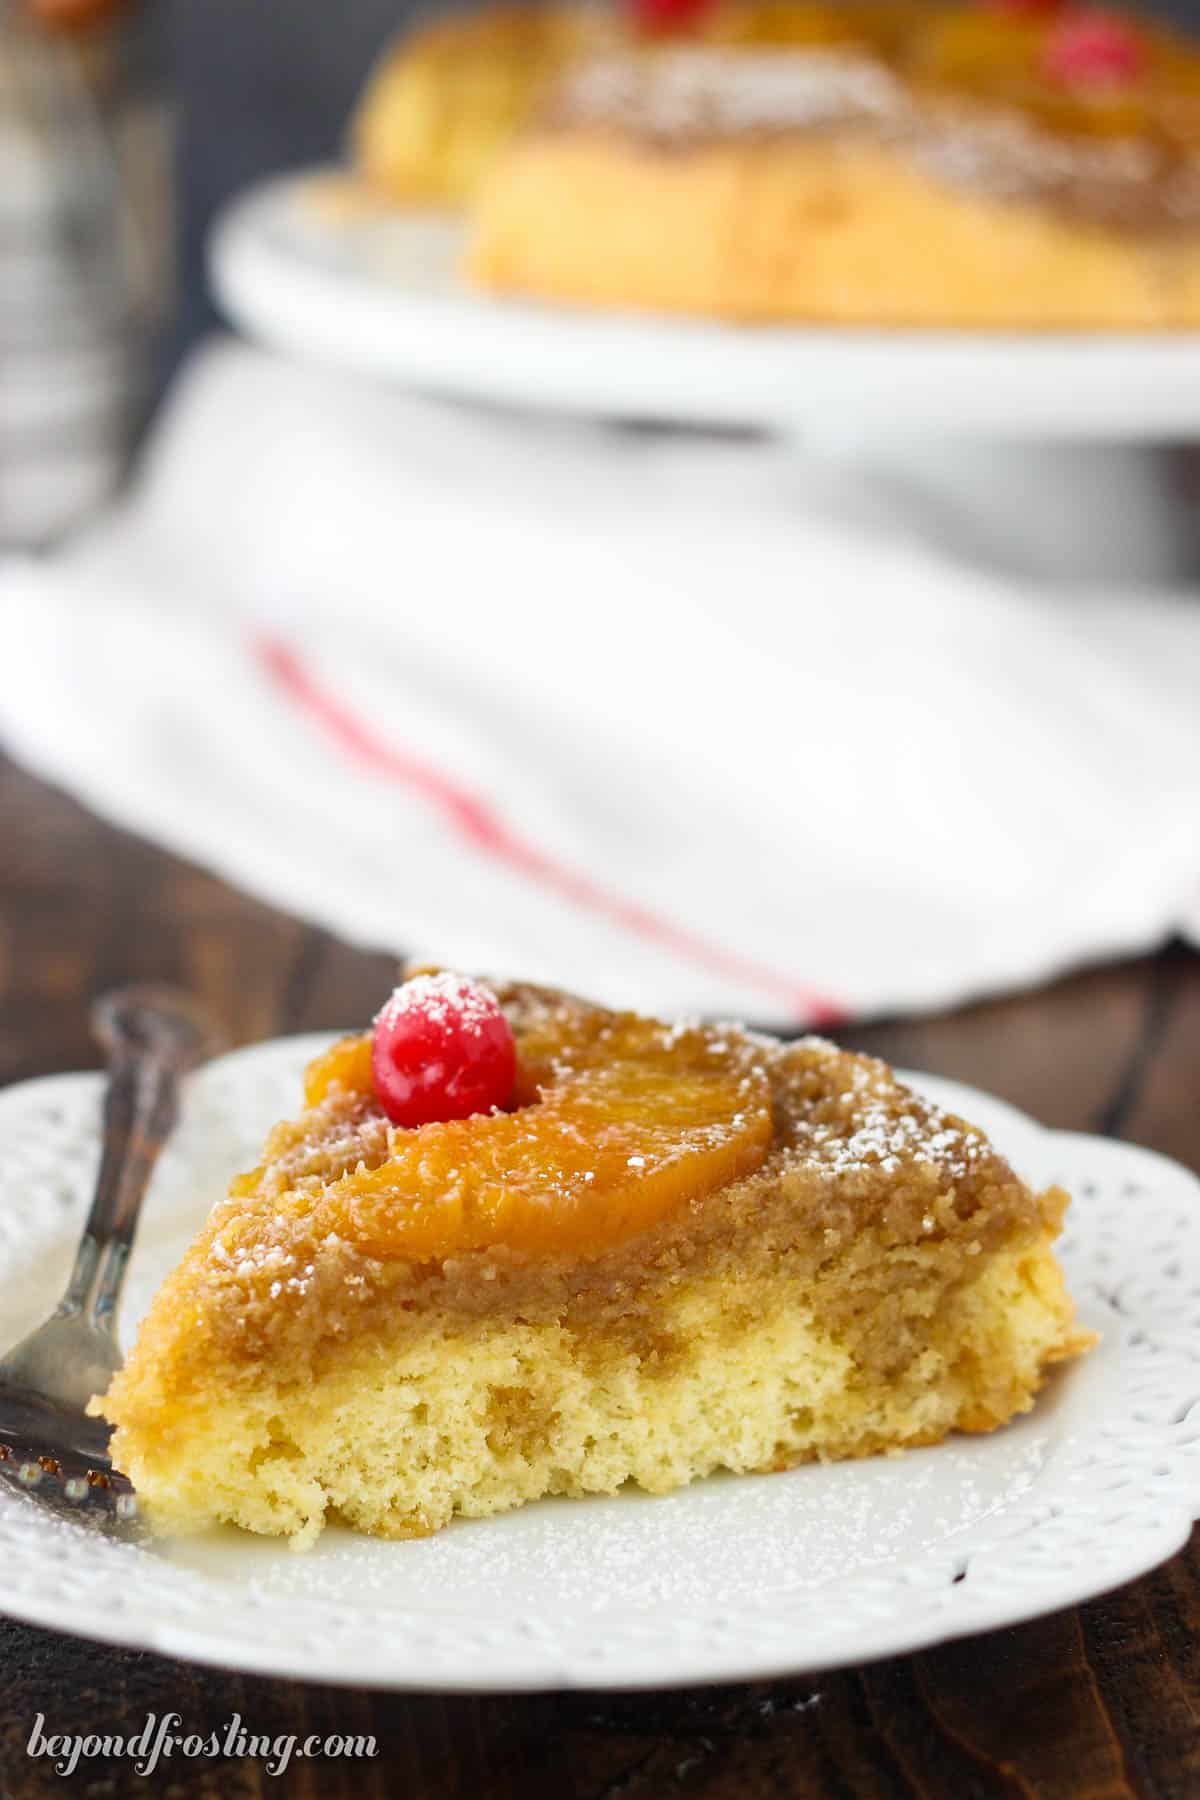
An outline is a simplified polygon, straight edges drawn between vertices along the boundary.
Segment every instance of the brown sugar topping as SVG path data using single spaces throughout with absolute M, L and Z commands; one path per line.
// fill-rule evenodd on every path
M 830 133 L 898 148 L 938 180 L 1001 200 L 1032 200 L 1100 226 L 1163 231 L 1196 227 L 1200 212 L 1200 55 L 1147 26 L 1145 73 L 1119 88 L 1066 88 L 1045 78 L 1042 61 L 1049 26 L 954 9 L 917 14 L 906 32 L 888 10 L 848 9 L 860 28 L 830 42 L 818 33 L 790 42 L 774 14 L 744 8 L 718 13 L 712 41 L 603 54 L 569 69 L 547 103 L 545 129 L 615 131 L 668 153 L 711 143 Z

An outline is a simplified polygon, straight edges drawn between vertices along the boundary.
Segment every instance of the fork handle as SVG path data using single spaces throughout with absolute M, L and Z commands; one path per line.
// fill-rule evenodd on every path
M 103 1148 L 94 1196 L 59 1312 L 77 1313 L 87 1309 L 93 1323 L 111 1332 L 144 1196 L 160 1152 L 176 1120 L 182 1077 L 216 1048 L 217 1035 L 204 1014 L 190 998 L 167 989 L 134 986 L 103 997 L 93 1008 L 93 1029 L 108 1053 L 108 1080 L 103 1109 Z

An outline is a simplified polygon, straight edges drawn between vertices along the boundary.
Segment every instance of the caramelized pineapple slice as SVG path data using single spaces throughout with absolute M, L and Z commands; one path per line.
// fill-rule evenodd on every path
M 321 1226 L 376 1256 L 426 1261 L 498 1244 L 540 1253 L 596 1254 L 647 1229 L 671 1209 L 758 1168 L 765 1158 L 772 1138 L 771 1098 L 766 1072 L 756 1060 L 713 1028 L 677 1029 L 632 1015 L 587 1014 L 566 1025 L 553 1015 L 519 1039 L 518 1101 L 513 1110 L 407 1129 L 391 1127 L 387 1158 L 374 1168 L 360 1167 L 328 1184 L 316 1202 L 308 1191 L 296 1195 L 298 1206 L 319 1212 Z M 337 1087 L 368 1094 L 370 1086 L 370 1038 L 346 1039 L 310 1067 L 306 1084 L 307 1103 L 317 1106 Z

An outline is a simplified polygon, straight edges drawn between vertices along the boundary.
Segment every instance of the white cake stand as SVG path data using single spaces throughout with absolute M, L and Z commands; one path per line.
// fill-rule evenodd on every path
M 210 259 L 218 298 L 235 325 L 275 348 L 430 392 L 528 408 L 680 426 L 759 429 L 795 435 L 834 458 L 850 459 L 894 498 L 909 491 L 970 549 L 1012 567 L 1056 576 L 1167 579 L 1191 564 L 1197 536 L 1190 508 L 1182 503 L 1162 446 L 1200 436 L 1200 336 L 914 332 L 806 327 L 744 327 L 646 314 L 501 301 L 470 291 L 458 277 L 462 228 L 442 215 L 396 213 L 356 202 L 334 171 L 313 171 L 258 186 L 227 210 L 214 231 Z

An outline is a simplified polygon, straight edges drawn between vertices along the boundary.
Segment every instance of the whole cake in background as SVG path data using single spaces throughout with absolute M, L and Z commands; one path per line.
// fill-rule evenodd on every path
M 236 1180 L 154 1302 L 126 1366 L 94 1408 L 116 1424 L 111 1455 L 132 1479 L 152 1527 L 171 1534 L 226 1520 L 307 1546 L 330 1518 L 385 1537 L 411 1537 L 550 1495 L 612 1494 L 628 1481 L 661 1493 L 720 1469 L 760 1472 L 936 1442 L 952 1431 L 987 1432 L 1030 1407 L 1051 1365 L 1087 1348 L 1052 1250 L 1068 1196 L 1031 1191 L 979 1130 L 913 1094 L 882 1064 L 813 1038 L 785 1044 L 730 1026 L 670 1024 L 523 984 L 493 987 L 448 974 L 420 976 L 397 989 L 368 1033 L 339 1041 L 308 1068 L 303 1111 L 270 1133 L 259 1166 Z
M 417 35 L 397 50 L 369 90 L 355 137 L 370 182 L 397 197 L 445 200 L 469 207 L 468 277 L 495 292 L 760 321 L 1041 329 L 1184 329 L 1200 324 L 1200 52 L 1162 28 L 1128 14 L 1044 0 L 1003 8 L 894 4 L 811 5 L 805 0 L 645 0 L 642 14 L 565 11 L 488 13 Z

